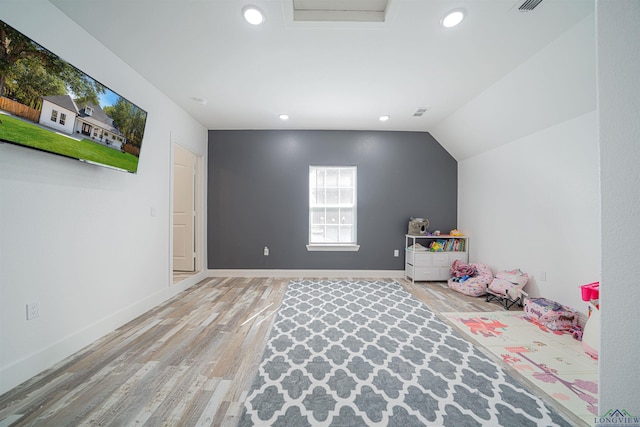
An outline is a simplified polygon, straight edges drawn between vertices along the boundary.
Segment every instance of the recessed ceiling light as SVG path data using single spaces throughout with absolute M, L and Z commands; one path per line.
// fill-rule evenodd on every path
M 288 120 L 289 118 L 290 117 L 286 114 L 280 114 L 279 117 L 281 120 Z
M 441 21 L 441 25 L 447 28 L 453 27 L 461 23 L 464 18 L 464 10 L 459 9 L 449 12 Z
M 385 121 L 389 120 L 390 118 L 390 116 L 388 115 L 383 115 L 379 117 L 379 120 L 384 122 Z
M 246 6 L 243 10 L 243 16 L 245 20 L 249 23 L 253 25 L 259 25 L 263 23 L 265 19 L 263 14 L 261 10 L 254 6 Z

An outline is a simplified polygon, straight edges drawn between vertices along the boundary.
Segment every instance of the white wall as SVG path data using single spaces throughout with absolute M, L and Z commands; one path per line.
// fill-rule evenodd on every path
M 600 140 L 602 209 L 602 268 L 600 376 L 600 414 L 610 409 L 626 409 L 631 415 L 640 416 L 640 365 L 638 359 L 640 344 L 638 333 L 640 329 L 640 284 L 636 273 L 640 251 L 640 83 L 640 3 L 636 0 L 599 0 L 597 7 L 598 93 Z
M 594 111 L 555 126 L 534 133 L 459 163 L 459 227 L 471 236 L 470 257 L 471 261 L 486 263 L 495 272 L 504 269 L 519 268 L 531 276 L 526 289 L 532 296 L 544 296 L 586 313 L 587 305 L 581 300 L 578 285 L 600 280 L 600 220 L 598 168 L 597 115 Z
M 594 14 L 591 14 L 505 76 L 451 115 L 435 126 L 430 132 L 459 161 L 470 157 L 589 112 L 596 109 L 595 80 L 595 33 Z
M 148 118 L 137 175 L 123 173 L 7 144 L 0 144 L 0 394 L 29 378 L 175 294 L 192 282 L 177 286 L 171 286 L 170 257 L 171 139 L 177 141 L 198 155 L 206 156 L 207 132 L 204 128 L 47 1 L 3 1 L 0 18 L 147 111 Z M 26 321 L 25 304 L 34 301 L 40 303 L 40 318 Z
M 579 285 L 600 280 L 600 211 L 597 128 L 596 124 L 595 17 L 593 13 L 439 124 L 434 131 L 435 137 L 451 142 L 459 162 L 458 227 L 470 236 L 470 260 L 487 264 L 495 271 L 518 268 L 528 273 L 531 278 L 526 290 L 533 296 L 543 296 L 569 306 L 585 314 L 588 306 L 580 298 Z

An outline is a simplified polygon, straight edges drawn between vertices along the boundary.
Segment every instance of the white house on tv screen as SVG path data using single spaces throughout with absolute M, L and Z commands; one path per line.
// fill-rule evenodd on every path
M 72 135 L 79 135 L 116 149 L 121 150 L 126 139 L 118 129 L 113 125 L 113 121 L 100 106 L 88 103 L 79 109 L 77 102 L 67 95 L 59 96 L 46 96 L 42 98 L 42 108 L 39 123 L 50 128 Z

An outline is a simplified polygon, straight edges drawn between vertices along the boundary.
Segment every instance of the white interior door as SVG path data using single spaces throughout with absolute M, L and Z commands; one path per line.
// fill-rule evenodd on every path
M 174 148 L 174 187 L 173 226 L 173 271 L 195 271 L 195 199 L 196 155 L 176 144 Z

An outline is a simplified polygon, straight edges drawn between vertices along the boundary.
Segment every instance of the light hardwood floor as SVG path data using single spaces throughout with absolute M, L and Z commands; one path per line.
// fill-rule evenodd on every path
M 270 329 L 290 278 L 210 278 L 201 282 L 108 335 L 72 356 L 0 397 L 0 426 L 9 425 L 23 426 L 30 425 L 63 426 L 89 425 L 188 426 L 235 426 L 239 419 L 244 399 L 256 373 Z M 399 280 L 406 289 L 436 312 L 460 312 L 501 310 L 499 305 L 451 291 L 442 283 L 415 283 Z

